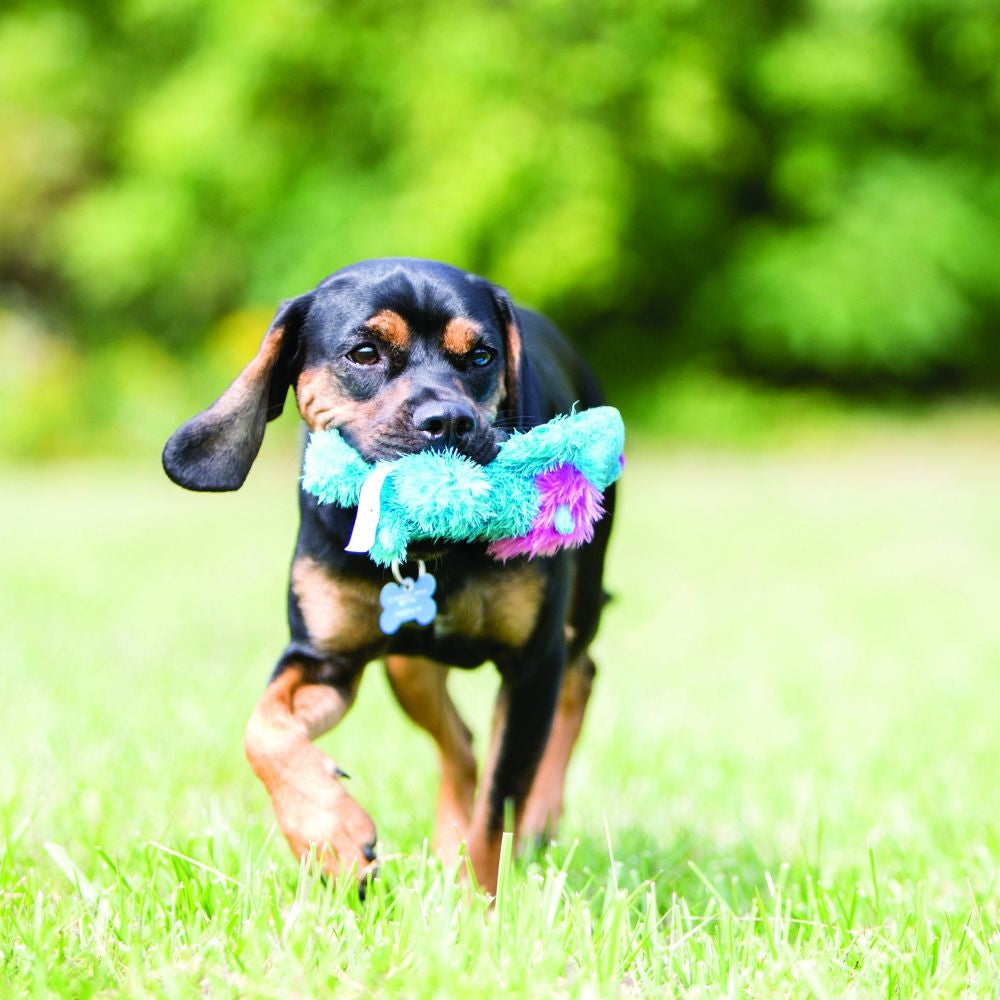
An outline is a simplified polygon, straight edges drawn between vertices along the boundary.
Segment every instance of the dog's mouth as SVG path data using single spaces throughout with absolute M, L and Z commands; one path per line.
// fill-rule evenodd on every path
M 386 461 L 393 461 L 404 456 L 423 453 L 444 452 L 453 452 L 463 456 L 480 465 L 487 465 L 497 456 L 501 444 L 510 436 L 503 430 L 488 424 L 479 427 L 473 432 L 457 438 L 442 437 L 433 441 L 409 428 L 364 429 L 360 430 L 346 426 L 339 428 L 342 435 L 369 464 Z

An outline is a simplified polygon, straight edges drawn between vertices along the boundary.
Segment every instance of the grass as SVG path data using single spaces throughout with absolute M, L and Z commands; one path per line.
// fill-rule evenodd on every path
M 1000 471 L 995 460 L 1000 427 L 979 417 L 970 429 L 953 420 L 925 433 L 886 428 L 813 447 L 736 452 L 632 447 L 609 576 L 617 595 L 596 650 L 601 672 L 571 783 L 563 837 L 549 849 L 506 864 L 495 910 L 454 881 L 427 850 L 435 780 L 432 748 L 395 709 L 377 664 L 366 675 L 357 709 L 323 743 L 353 776 L 352 789 L 378 821 L 384 873 L 367 902 L 295 865 L 274 831 L 266 798 L 241 757 L 241 728 L 283 642 L 284 579 L 294 528 L 294 456 L 272 447 L 243 492 L 230 496 L 185 495 L 163 480 L 157 466 L 89 465 L 6 471 L 0 506 L 4 531 L 0 610 L 4 711 L 0 739 L 0 996 L 122 996 L 687 997 L 994 996 L 1000 976 L 1000 780 L 1000 626 Z M 495 681 L 489 669 L 455 677 L 455 693 L 483 741 Z

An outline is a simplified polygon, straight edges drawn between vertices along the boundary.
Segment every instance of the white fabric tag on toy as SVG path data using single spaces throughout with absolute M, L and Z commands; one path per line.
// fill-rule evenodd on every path
M 357 512 L 351 536 L 344 551 L 355 553 L 368 553 L 375 542 L 380 515 L 380 495 L 385 480 L 392 471 L 392 466 L 388 464 L 377 465 L 363 482 L 359 494 Z

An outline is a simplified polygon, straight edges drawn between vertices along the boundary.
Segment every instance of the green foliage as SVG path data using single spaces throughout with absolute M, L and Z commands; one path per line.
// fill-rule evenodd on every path
M 995 246 L 993 223 L 976 206 L 969 178 L 955 165 L 932 167 L 906 160 L 878 161 L 859 171 L 838 197 L 836 211 L 822 212 L 814 223 L 791 231 L 769 222 L 747 231 L 725 274 L 723 296 L 741 324 L 746 349 L 763 368 L 776 373 L 793 366 L 814 367 L 831 375 L 848 375 L 867 369 L 898 376 L 903 382 L 952 367 L 964 368 L 982 360 L 986 347 L 977 341 L 980 299 L 1000 286 L 1000 246 Z M 817 198 L 811 190 L 803 201 Z
M 0 278 L 9 310 L 32 315 L 81 348 L 141 336 L 190 358 L 221 318 L 245 307 L 275 303 L 353 259 L 390 254 L 438 257 L 486 274 L 559 319 L 617 381 L 633 385 L 637 358 L 651 375 L 680 358 L 704 357 L 771 378 L 818 377 L 840 385 L 924 385 L 949 377 L 994 385 L 998 371 L 995 328 L 1000 319 L 1000 20 L 987 0 L 808 0 L 734 5 L 717 0 L 430 2 L 426 4 L 135 0 L 115 5 L 36 1 L 9 5 L 0 17 L 0 103 L 5 141 L 0 157 Z

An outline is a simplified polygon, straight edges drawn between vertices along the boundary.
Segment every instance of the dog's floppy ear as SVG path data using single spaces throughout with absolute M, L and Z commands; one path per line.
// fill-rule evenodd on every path
M 295 360 L 299 344 L 299 330 L 312 299 L 308 295 L 284 302 L 273 320 L 255 357 L 210 407 L 186 422 L 167 440 L 162 457 L 164 470 L 174 482 L 188 489 L 200 491 L 233 491 L 242 485 L 260 448 L 267 422 L 281 414 L 289 387 L 295 375 Z
M 508 293 L 500 286 L 493 286 L 493 296 L 503 325 L 506 362 L 504 381 L 505 394 L 501 408 L 510 428 L 525 430 L 531 425 L 526 413 L 526 402 L 528 394 L 528 363 L 524 354 L 521 325 L 516 310 Z

